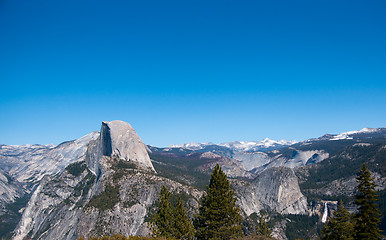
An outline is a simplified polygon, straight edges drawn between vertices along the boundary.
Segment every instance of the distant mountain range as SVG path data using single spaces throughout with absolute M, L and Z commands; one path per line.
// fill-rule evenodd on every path
M 190 143 L 175 145 L 170 145 L 169 148 L 184 148 L 192 150 L 198 150 L 203 149 L 209 146 L 214 145 L 220 146 L 227 147 L 233 150 L 234 151 L 241 151 L 239 152 L 246 151 L 263 151 L 272 150 L 283 147 L 284 146 L 288 146 L 293 144 L 297 142 L 295 141 L 291 141 L 283 140 L 277 141 L 267 138 L 261 141 L 236 141 L 218 144 L 208 143 Z
M 182 144 L 174 144 L 167 147 L 168 148 L 183 148 L 193 150 L 198 150 L 205 149 L 206 147 L 215 145 L 229 148 L 233 151 L 246 152 L 250 151 L 251 152 L 261 151 L 263 152 L 273 150 L 292 145 L 298 143 L 307 143 L 315 141 L 328 140 L 336 141 L 337 140 L 347 140 L 369 138 L 384 137 L 386 133 L 386 128 L 364 128 L 357 131 L 353 131 L 345 132 L 338 134 L 327 134 L 320 137 L 307 140 L 299 142 L 292 140 L 285 140 L 283 139 L 278 141 L 267 138 L 261 141 L 236 141 L 217 144 L 211 143 L 200 143 L 194 142 Z
M 216 164 L 220 165 L 229 177 L 238 199 L 238 204 L 244 217 L 245 232 L 253 232 L 256 216 L 263 210 L 268 213 L 274 236 L 279 239 L 315 238 L 320 227 L 323 212 L 330 214 L 336 206 L 336 201 L 343 198 L 352 211 L 356 210 L 350 205 L 356 184 L 355 175 L 362 163 L 366 162 L 376 178 L 381 199 L 384 203 L 386 196 L 386 128 L 366 128 L 334 135 L 330 134 L 300 142 L 282 140 L 278 141 L 267 139 L 260 141 L 238 141 L 219 144 L 205 143 L 195 143 L 174 145 L 164 148 L 144 145 L 139 137 L 128 123 L 120 121 L 102 122 L 100 131 L 93 132 L 79 139 L 56 145 L 0 145 L 0 238 L 25 239 L 76 239 L 82 235 L 86 237 L 118 233 L 129 235 L 145 235 L 149 233 L 147 223 L 155 206 L 160 187 L 164 185 L 171 191 L 174 199 L 179 195 L 183 197 L 189 216 L 192 216 L 202 194 L 209 180 L 211 171 Z M 383 215 L 386 211 L 386 204 L 379 204 Z M 386 228 L 384 220 L 382 229 Z
M 363 130 L 346 132 L 339 134 L 327 134 L 320 137 L 299 142 L 283 140 L 277 141 L 266 139 L 262 141 L 241 142 L 237 141 L 219 144 L 207 143 L 190 143 L 170 146 L 165 148 L 159 148 L 152 146 L 147 147 L 156 154 L 161 152 L 181 155 L 193 152 L 201 153 L 210 152 L 218 154 L 220 156 L 237 160 L 241 168 L 247 171 L 253 172 L 252 177 L 257 173 L 269 168 L 277 166 L 297 167 L 305 165 L 315 164 L 325 159 L 334 154 L 343 147 L 362 142 L 374 142 L 386 139 L 386 128 L 363 128 Z M 230 172 L 227 173 L 230 175 L 235 175 Z

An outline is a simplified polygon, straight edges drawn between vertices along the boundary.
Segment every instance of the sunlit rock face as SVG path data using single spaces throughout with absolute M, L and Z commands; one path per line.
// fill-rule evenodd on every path
M 147 152 L 145 146 L 130 124 L 120 121 L 103 122 L 100 133 L 94 133 L 78 140 L 62 144 L 48 151 L 46 155 L 58 155 L 59 148 L 62 153 L 72 152 L 77 154 L 65 154 L 67 164 L 56 175 L 44 175 L 32 195 L 14 232 L 13 239 L 20 240 L 27 238 L 38 239 L 76 239 L 83 235 L 86 237 L 108 235 L 113 232 L 128 235 L 145 235 L 149 232 L 145 219 L 154 205 L 161 185 L 168 186 L 173 192 L 184 192 L 194 200 L 191 204 L 196 205 L 201 194 L 192 188 L 155 175 L 155 171 Z M 104 198 L 104 194 L 109 196 Z
M 266 170 L 260 173 L 251 183 L 241 184 L 235 182 L 239 199 L 239 205 L 248 216 L 254 212 L 259 213 L 260 210 L 264 209 L 285 214 L 305 214 L 308 212 L 307 199 L 301 192 L 299 187 L 298 180 L 294 172 L 291 168 L 283 167 L 274 167 Z
M 155 172 L 155 170 L 151 162 L 145 146 L 140 138 L 130 124 L 126 122 L 115 120 L 117 121 L 106 122 L 102 122 L 100 138 L 101 151 L 103 156 L 117 157 L 124 160 L 133 162 L 141 167 L 141 168 L 150 170 Z

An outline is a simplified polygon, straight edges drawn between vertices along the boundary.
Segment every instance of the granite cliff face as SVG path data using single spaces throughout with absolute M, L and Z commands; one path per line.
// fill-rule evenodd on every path
M 9 237 L 10 232 L 15 228 L 21 218 L 21 214 L 26 204 L 32 193 L 43 180 L 45 176 L 53 176 L 63 171 L 68 165 L 85 157 L 87 148 L 89 142 L 98 138 L 99 132 L 93 132 L 77 140 L 65 142 L 57 146 L 49 145 L 24 145 L 20 146 L 14 145 L 12 146 L 0 145 L 0 175 L 2 175 L 0 182 L 0 223 L 2 227 L 0 229 L 0 236 L 5 236 Z
M 155 170 L 150 160 L 144 144 L 129 124 L 121 121 L 102 122 L 101 132 L 97 138 L 89 138 L 86 150 L 62 171 L 55 175 L 47 175 L 43 177 L 28 203 L 20 221 L 15 231 L 14 240 L 28 238 L 37 239 L 75 239 L 81 236 L 89 237 L 117 233 L 128 235 L 147 235 L 149 230 L 144 219 L 148 218 L 158 196 L 158 192 L 162 185 L 166 186 L 175 194 L 181 194 L 190 199 L 188 205 L 192 208 L 197 205 L 197 201 L 200 196 L 201 192 L 191 187 L 185 186 L 165 178 L 156 175 Z
M 250 216 L 253 212 L 258 213 L 263 209 L 284 214 L 308 214 L 307 198 L 301 193 L 296 175 L 291 168 L 283 167 L 277 167 L 268 169 L 262 172 L 251 182 L 232 181 L 232 183 L 235 187 L 239 200 L 239 204 L 246 214 Z
M 26 183 L 33 184 L 37 183 L 46 175 L 54 175 L 62 171 L 65 167 L 74 162 L 84 158 L 86 153 L 89 141 L 99 138 L 99 132 L 92 132 L 77 140 L 65 142 L 57 146 L 45 145 L 47 146 L 39 145 L 9 146 L 3 146 L 0 148 L 1 160 L 1 164 L 0 168 L 9 174 L 12 179 L 21 183 Z
M 326 202 L 317 200 L 334 198 L 342 193 L 351 197 L 356 186 L 355 175 L 362 162 L 366 162 L 376 178 L 380 194 L 386 195 L 386 185 L 384 164 L 386 153 L 384 129 L 369 129 L 337 135 L 329 135 L 266 152 L 233 150 L 227 147 L 210 144 L 193 149 L 175 147 L 169 148 L 146 147 L 129 123 L 120 121 L 102 122 L 101 132 L 93 132 L 77 140 L 65 142 L 57 146 L 47 145 L 0 146 L 0 237 L 13 235 L 13 239 L 65 239 L 72 240 L 82 236 L 86 237 L 108 235 L 115 233 L 126 235 L 147 235 L 149 231 L 147 224 L 153 212 L 161 186 L 166 186 L 172 194 L 173 199 L 179 194 L 184 200 L 189 216 L 192 217 L 209 179 L 211 170 L 216 164 L 220 164 L 228 176 L 238 198 L 238 204 L 247 222 L 263 210 L 268 210 L 272 217 L 282 214 L 286 219 L 278 218 L 273 230 L 277 239 L 286 239 L 285 230 L 287 224 L 294 224 L 297 219 L 285 214 L 300 214 L 312 221 L 312 225 L 318 221 L 317 214 L 320 218 Z M 334 205 L 331 201 L 327 207 L 332 210 Z M 312 204 L 308 205 L 304 193 Z
M 123 160 L 135 163 L 141 168 L 155 172 L 155 170 L 151 162 L 145 146 L 140 138 L 130 124 L 122 121 L 113 121 L 111 122 L 102 122 L 101 132 L 100 137 L 101 151 L 103 156 L 117 157 Z

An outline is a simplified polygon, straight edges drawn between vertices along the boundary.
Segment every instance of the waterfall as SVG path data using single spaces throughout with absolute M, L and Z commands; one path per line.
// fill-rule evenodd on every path
M 322 223 L 326 223 L 328 214 L 327 202 L 325 203 L 324 212 L 322 218 Z

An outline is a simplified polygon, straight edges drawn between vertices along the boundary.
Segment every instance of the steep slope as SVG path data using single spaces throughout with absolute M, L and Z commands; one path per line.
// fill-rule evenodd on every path
M 317 233 L 316 222 L 321 220 L 326 201 L 329 215 L 333 209 L 338 198 L 351 199 L 355 185 L 355 175 L 363 161 L 376 176 L 382 200 L 386 195 L 386 172 L 383 168 L 386 152 L 384 128 L 370 130 L 366 129 L 337 135 L 329 135 L 264 152 L 258 151 L 244 151 L 211 144 L 197 145 L 195 150 L 184 148 L 159 148 L 151 146 L 145 146 L 130 124 L 120 121 L 102 122 L 101 131 L 91 133 L 77 140 L 66 142 L 57 146 L 28 145 L 22 146 L 10 146 L 0 145 L 0 232 L 9 232 L 23 214 L 15 232 L 14 239 L 75 239 L 81 236 L 85 237 L 107 235 L 114 233 L 144 235 L 150 233 L 147 224 L 156 203 L 161 186 L 165 185 L 172 193 L 173 200 L 178 195 L 182 196 L 188 209 L 188 214 L 192 216 L 199 199 L 209 181 L 211 170 L 218 162 L 231 179 L 232 187 L 238 197 L 238 204 L 246 216 L 255 216 L 262 210 L 268 211 L 275 226 L 275 236 L 297 238 L 302 236 L 288 234 L 305 222 L 309 225 L 313 236 Z M 385 213 L 385 204 L 381 204 L 381 207 Z
M 232 159 L 233 158 L 241 162 L 244 168 L 248 171 L 250 171 L 261 166 L 263 166 L 267 164 L 272 161 L 272 159 L 267 153 L 263 152 L 237 152 L 232 155 Z
M 145 146 L 130 124 L 122 121 L 113 121 L 111 122 L 102 122 L 101 133 L 101 138 L 102 154 L 105 156 L 119 156 L 119 158 L 127 161 L 135 163 L 144 169 L 148 169 L 155 172 L 153 165 L 152 165 Z
M 24 185 L 12 179 L 8 174 L 1 170 L 0 171 L 0 237 L 9 237 L 9 234 L 15 227 L 20 218 L 20 214 L 19 212 L 20 208 L 24 207 L 26 202 L 25 197 L 27 190 Z
M 356 181 L 355 178 L 362 164 L 366 163 L 369 169 L 376 178 L 379 190 L 384 190 L 386 187 L 386 170 L 385 166 L 386 158 L 386 140 L 382 143 L 371 144 L 367 143 L 358 143 L 345 148 L 340 152 L 321 162 L 315 165 L 308 166 L 297 169 L 297 174 L 300 179 L 302 189 L 308 194 L 318 196 L 321 198 L 330 198 L 335 200 L 339 200 L 338 197 L 342 195 L 353 196 L 356 185 Z
M 1 169 L 8 173 L 11 177 L 20 182 L 29 183 L 33 184 L 38 182 L 46 175 L 53 175 L 63 170 L 68 165 L 84 157 L 86 153 L 88 143 L 92 140 L 96 139 L 100 134 L 97 132 L 93 132 L 77 140 L 65 142 L 55 147 L 51 145 L 45 146 L 40 145 L 24 146 L 3 146 L 0 148 L 1 160 Z
M 179 155 L 186 154 L 193 152 L 211 152 L 226 157 L 234 159 L 239 162 L 245 170 L 255 174 L 272 167 L 284 166 L 294 168 L 302 166 L 315 164 L 324 160 L 340 151 L 344 148 L 354 144 L 363 142 L 368 143 L 374 143 L 386 140 L 386 128 L 365 128 L 358 131 L 353 131 L 336 134 L 327 134 L 321 137 L 299 142 L 282 140 L 278 141 L 267 139 L 260 141 L 237 141 L 219 144 L 207 143 L 193 143 L 177 145 L 172 145 L 168 148 L 154 148 L 155 152 L 164 152 L 175 153 Z
M 181 194 L 190 200 L 188 204 L 192 207 L 197 204 L 197 200 L 201 193 L 195 189 L 156 175 L 146 150 L 145 146 L 129 124 L 120 121 L 102 122 L 101 133 L 97 139 L 89 141 L 85 155 L 68 166 L 57 175 L 46 175 L 42 180 L 30 199 L 19 224 L 15 232 L 14 239 L 24 239 L 25 237 L 35 239 L 75 239 L 81 236 L 89 237 L 95 235 L 99 236 L 114 233 L 121 233 L 127 235 L 136 234 L 143 235 L 149 233 L 145 219 L 150 216 L 150 212 L 155 203 L 161 185 L 166 185 L 174 194 Z
M 328 202 L 328 217 L 332 212 L 331 208 L 336 208 L 337 201 L 343 199 L 347 208 L 352 212 L 356 211 L 356 206 L 353 204 L 355 191 L 357 185 L 356 178 L 357 174 L 364 162 L 375 178 L 380 197 L 378 201 L 382 216 L 381 230 L 386 230 L 386 222 L 384 218 L 386 211 L 386 170 L 385 166 L 386 158 L 386 140 L 382 142 L 376 141 L 376 143 L 356 143 L 338 152 L 329 158 L 317 164 L 308 166 L 301 167 L 296 169 L 296 173 L 299 178 L 300 186 L 301 190 L 307 197 L 312 206 L 311 211 L 318 214 L 320 217 L 323 209 L 321 204 Z
M 247 178 L 251 179 L 255 177 L 255 173 L 248 172 L 240 161 L 217 154 L 213 152 L 190 152 L 186 155 L 186 151 L 164 151 L 164 149 L 154 148 L 150 148 L 149 151 L 150 156 L 154 163 L 158 165 L 162 162 L 163 166 L 159 166 L 166 170 L 166 168 L 172 168 L 182 170 L 186 172 L 187 168 L 191 172 L 199 172 L 203 173 L 210 174 L 215 165 L 219 164 L 228 177 L 235 178 L 239 177 L 242 178 Z
M 21 213 L 31 195 L 31 191 L 35 189 L 44 176 L 54 175 L 62 171 L 69 164 L 83 158 L 86 153 L 88 143 L 99 136 L 99 132 L 93 132 L 77 140 L 63 143 L 57 146 L 49 145 L 36 145 L 8 146 L 4 145 L 0 146 L 0 170 L 5 177 L 0 182 L 0 187 L 2 190 L 3 201 L 0 201 L 0 215 L 1 224 L 0 231 L 0 236 L 8 236 L 18 223 L 21 217 Z
M 294 172 L 291 168 L 281 167 L 277 167 L 268 169 L 262 172 L 251 182 L 232 181 L 233 186 L 234 185 L 239 198 L 240 206 L 248 216 L 254 213 L 259 213 L 262 209 L 283 214 L 308 214 L 308 209 L 307 200 L 300 190 L 297 178 Z
M 18 198 L 22 197 L 25 191 L 26 191 L 23 186 L 23 185 L 18 182 L 13 180 L 8 174 L 1 170 L 0 171 L 0 206 L 5 206 L 5 205 L 13 202 Z

